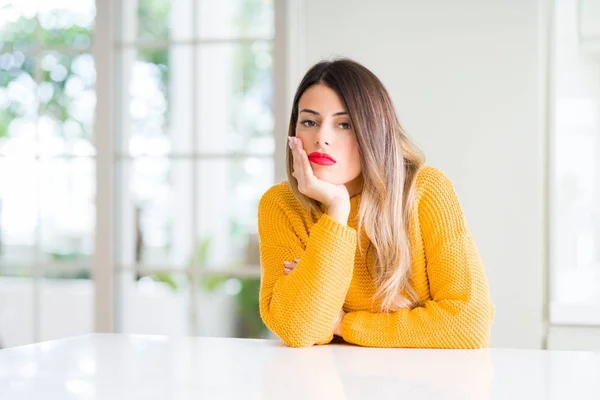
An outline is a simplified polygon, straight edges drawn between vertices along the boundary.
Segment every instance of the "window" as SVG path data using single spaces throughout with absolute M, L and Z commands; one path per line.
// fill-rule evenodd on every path
M 258 314 L 258 244 L 256 232 L 256 208 L 261 195 L 274 182 L 273 85 L 274 7 L 272 0 L 130 0 L 96 3 L 92 0 L 11 2 L 0 14 L 0 345 L 8 346 L 90 332 L 94 329 L 94 293 L 104 290 L 105 281 L 89 279 L 96 244 L 116 250 L 106 269 L 114 280 L 117 331 L 176 335 L 192 334 L 258 337 L 267 334 Z M 109 55 L 114 59 L 112 82 L 96 72 L 94 48 L 111 28 L 116 31 Z M 114 131 L 96 133 L 111 136 L 113 148 L 95 148 L 94 117 L 98 105 L 107 106 L 115 120 Z M 114 192 L 109 213 L 116 234 L 96 236 L 97 190 L 99 197 Z M 96 170 L 107 167 L 108 160 L 114 181 L 96 185 Z M 95 20 L 111 3 L 116 7 L 108 22 Z M 96 87 L 112 87 L 112 96 L 97 95 Z
M 552 324 L 600 325 L 600 121 L 600 47 L 588 46 L 599 37 L 588 36 L 585 32 L 594 32 L 583 23 L 594 23 L 596 31 L 600 31 L 600 9 L 598 0 L 572 1 L 560 0 L 555 2 L 554 52 L 552 61 L 553 81 L 552 111 L 554 115 L 551 158 L 552 162 L 551 179 L 551 290 L 550 319 Z M 593 18 L 592 12 L 598 13 L 598 18 Z M 591 7 L 595 2 L 596 8 Z
M 92 331 L 92 287 L 89 280 L 90 262 L 94 249 L 95 152 L 92 132 L 95 104 L 95 65 L 92 50 L 95 10 L 93 0 L 33 2 L 13 2 L 3 7 L 0 17 L 0 345 L 8 346 Z M 70 314 L 82 316 L 78 321 L 71 321 Z
M 115 271 L 118 317 L 116 328 L 123 332 L 233 336 L 260 336 L 266 333 L 258 312 L 259 275 L 256 233 L 256 209 L 261 195 L 274 181 L 273 98 L 273 56 L 274 12 L 272 2 L 267 0 L 196 1 L 188 0 L 139 0 L 121 2 L 121 20 L 116 39 L 117 63 L 115 75 L 121 84 L 117 91 L 114 166 L 116 179 L 115 218 Z

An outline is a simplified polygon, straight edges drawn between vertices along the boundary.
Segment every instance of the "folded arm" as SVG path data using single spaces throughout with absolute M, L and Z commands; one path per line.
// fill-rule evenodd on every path
M 287 344 L 294 347 L 306 347 L 311 345 L 328 343 L 333 338 L 333 327 L 343 305 L 352 277 L 356 244 L 356 230 L 341 224 L 325 214 L 313 225 L 308 238 L 303 240 L 295 229 L 304 226 L 293 218 L 300 218 L 282 205 L 276 193 L 269 191 L 263 197 L 259 205 L 259 229 L 262 277 L 260 295 L 260 313 L 265 324 Z M 301 260 L 289 275 L 284 274 L 284 261 L 293 260 L 297 258 Z

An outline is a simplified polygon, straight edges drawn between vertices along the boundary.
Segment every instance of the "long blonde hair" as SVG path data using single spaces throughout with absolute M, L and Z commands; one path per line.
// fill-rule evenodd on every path
M 340 59 L 332 61 L 323 61 L 316 64 L 306 73 L 295 94 L 291 115 L 288 136 L 294 136 L 298 119 L 298 103 L 303 93 L 314 84 L 324 84 L 336 92 L 345 106 L 350 118 L 359 149 L 363 181 L 363 187 L 358 215 L 359 249 L 361 233 L 363 228 L 370 241 L 365 257 L 369 256 L 370 250 L 374 250 L 374 278 L 376 289 L 375 298 L 381 301 L 381 310 L 385 312 L 413 306 L 419 299 L 411 283 L 411 256 L 409 236 L 409 216 L 415 192 L 415 181 L 418 170 L 424 163 L 424 156 L 417 146 L 411 141 L 402 129 L 387 91 L 379 79 L 365 67 L 350 59 Z M 290 150 L 287 146 L 286 156 L 288 181 L 296 197 L 313 216 L 321 211 L 320 203 L 300 193 L 296 179 L 292 177 L 293 161 Z

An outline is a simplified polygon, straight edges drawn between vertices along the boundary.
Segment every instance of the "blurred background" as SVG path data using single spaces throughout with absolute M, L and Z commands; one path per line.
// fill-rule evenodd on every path
M 0 347 L 6 347 L 95 332 L 246 337 L 271 337 L 258 315 L 259 264 L 256 212 L 261 193 L 285 178 L 285 138 L 293 94 L 305 70 L 320 59 L 341 56 L 353 57 L 376 73 L 388 88 L 405 129 L 426 151 L 428 163 L 444 171 L 453 181 L 485 264 L 496 309 L 492 347 L 600 349 L 600 0 L 373 0 L 21 0 L 0 2 Z

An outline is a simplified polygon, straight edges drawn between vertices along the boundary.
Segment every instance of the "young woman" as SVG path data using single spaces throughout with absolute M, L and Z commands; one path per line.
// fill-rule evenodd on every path
M 349 343 L 370 347 L 479 348 L 488 346 L 494 311 L 483 266 L 452 184 L 441 171 L 424 165 L 423 156 L 401 128 L 388 93 L 379 79 L 365 67 L 350 59 L 316 63 L 306 74 L 295 95 L 288 133 L 287 166 L 288 181 L 273 186 L 261 198 L 258 213 L 262 275 L 260 295 L 260 312 L 265 324 L 289 346 L 300 347 L 329 343 L 337 336 Z

